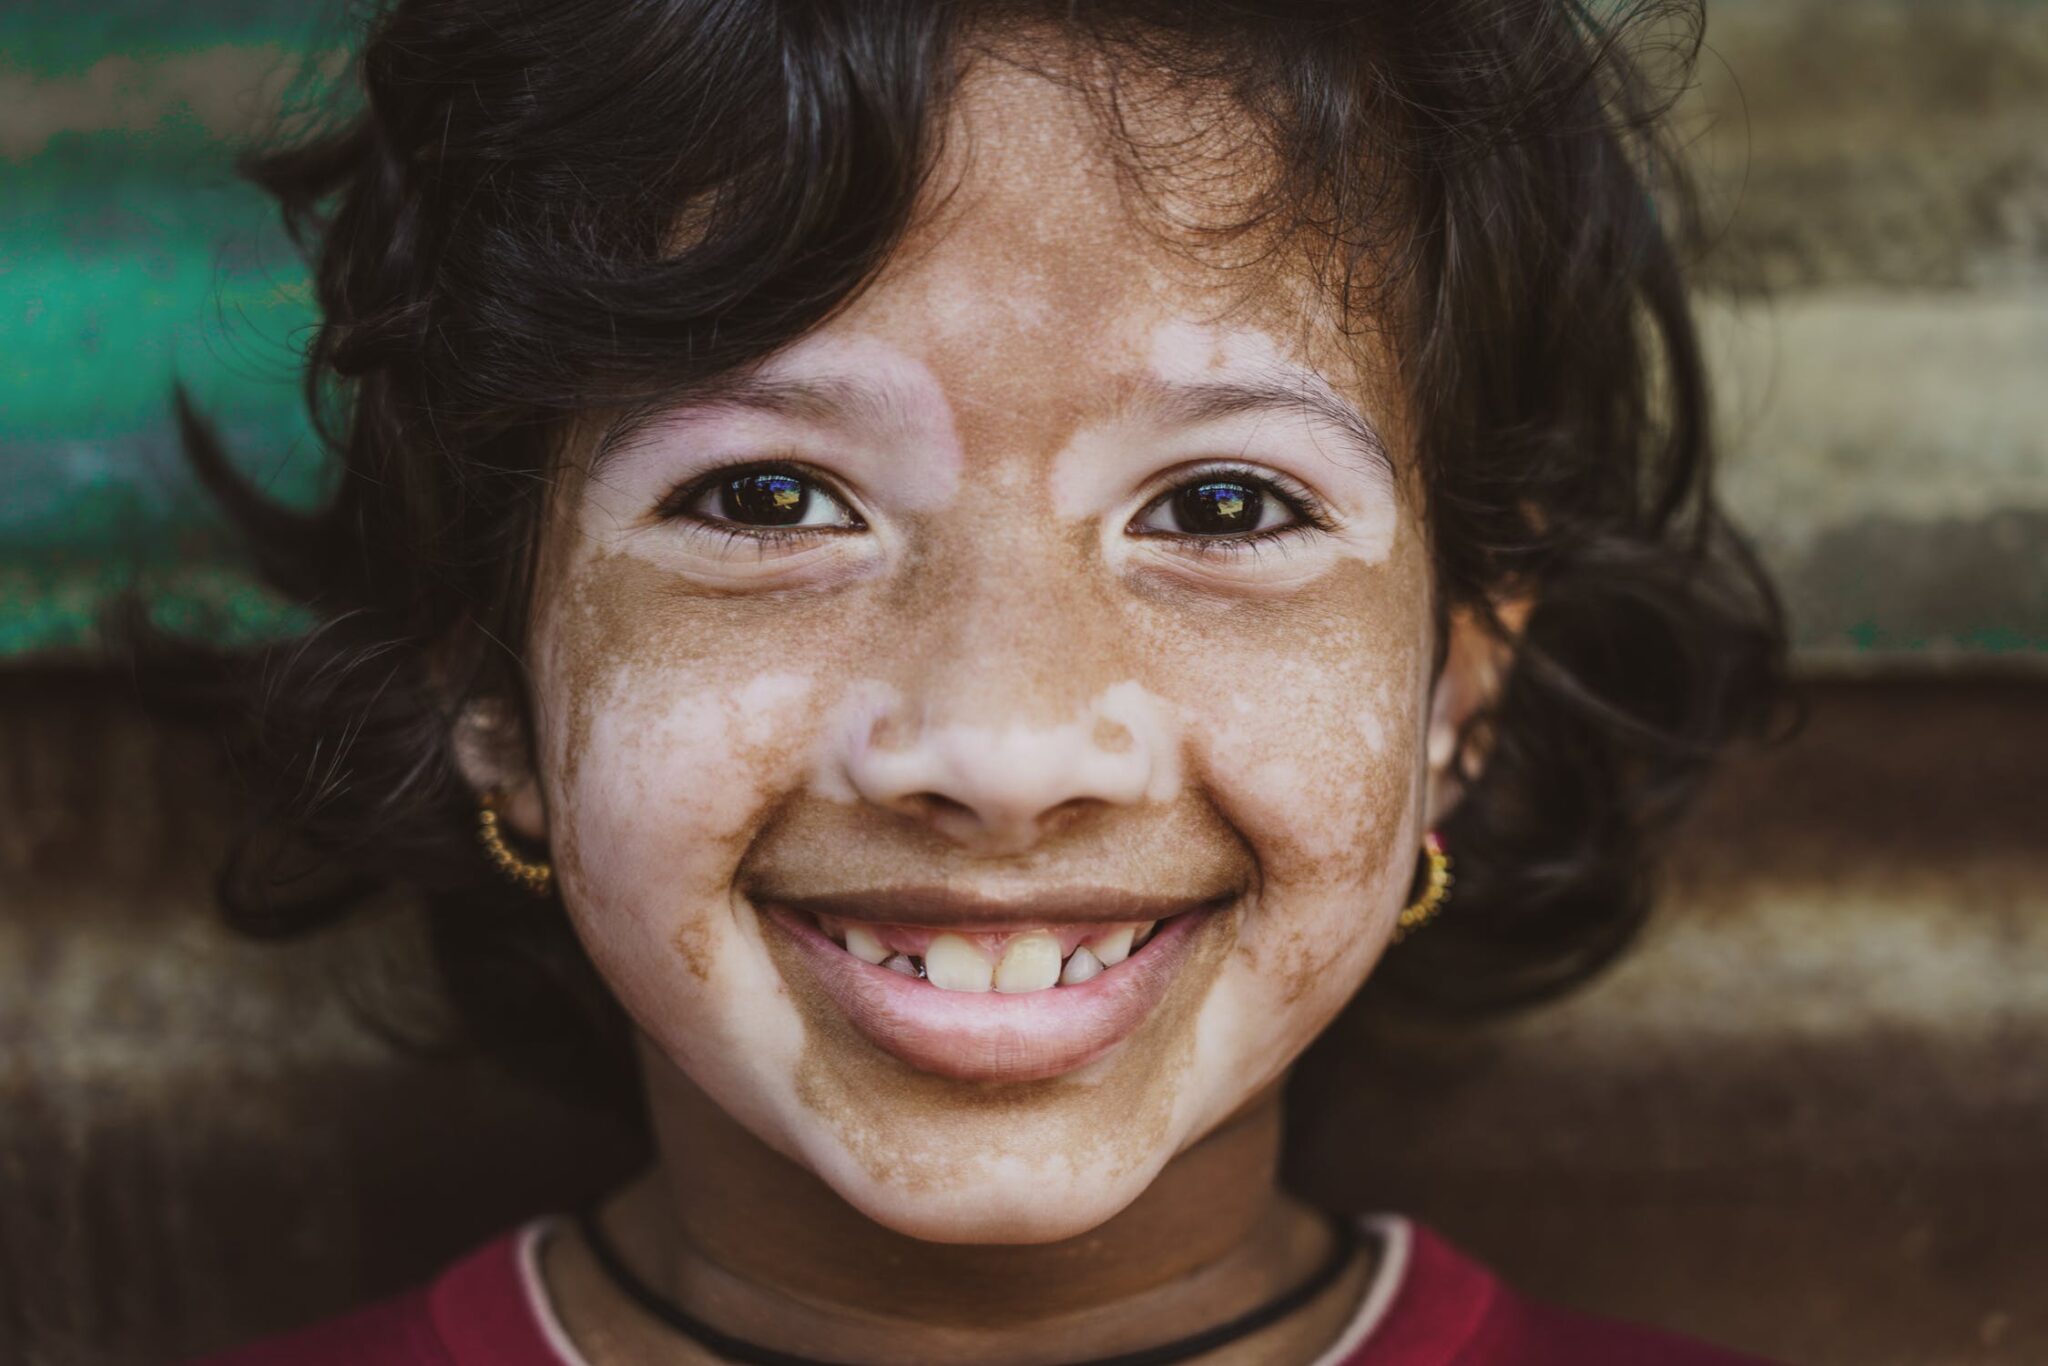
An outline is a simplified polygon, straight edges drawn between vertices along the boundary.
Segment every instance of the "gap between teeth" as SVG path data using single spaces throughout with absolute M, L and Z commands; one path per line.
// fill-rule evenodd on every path
M 1083 941 L 1063 961 L 1056 936 L 1036 930 L 1011 937 L 1000 960 L 994 962 L 980 946 L 961 936 L 945 932 L 932 939 L 922 957 L 890 951 L 873 931 L 858 925 L 846 926 L 842 947 L 860 960 L 909 976 L 921 977 L 942 990 L 972 993 L 1022 994 L 1064 985 L 1078 985 L 1121 963 L 1154 932 L 1156 921 L 1124 926 Z

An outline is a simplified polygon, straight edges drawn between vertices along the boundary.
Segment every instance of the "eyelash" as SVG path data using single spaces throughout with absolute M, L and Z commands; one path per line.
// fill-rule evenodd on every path
M 1304 486 L 1286 476 L 1227 461 L 1178 470 L 1175 481 L 1143 504 L 1133 520 L 1143 517 L 1186 488 L 1204 482 L 1229 479 L 1273 494 L 1296 520 L 1282 526 L 1235 536 L 1206 536 L 1158 531 L 1135 533 L 1149 539 L 1170 539 L 1201 558 L 1256 556 L 1262 547 L 1314 531 L 1329 532 L 1336 528 L 1322 501 Z M 799 462 L 770 460 L 722 467 L 678 485 L 658 502 L 653 513 L 659 521 L 679 523 L 693 535 L 716 537 L 719 550 L 748 542 L 765 552 L 770 549 L 862 527 L 761 527 L 704 518 L 688 510 L 720 484 L 751 474 L 778 473 L 800 477 L 843 506 L 860 523 L 850 501 L 821 473 Z
M 681 525 L 689 535 L 714 538 L 717 550 L 726 550 L 744 543 L 755 547 L 764 554 L 823 536 L 866 527 L 851 502 L 828 477 L 800 461 L 771 459 L 720 467 L 677 485 L 656 504 L 653 516 L 659 521 Z M 783 474 L 803 479 L 846 509 L 855 522 L 854 527 L 766 527 L 704 518 L 690 511 L 691 506 L 723 484 L 748 475 Z
M 1172 540 L 1200 559 L 1256 557 L 1263 548 L 1313 532 L 1332 532 L 1337 528 L 1324 503 L 1307 487 L 1283 475 L 1238 463 L 1222 462 L 1195 466 L 1176 471 L 1174 482 L 1146 502 L 1136 515 L 1140 519 L 1181 491 L 1193 485 L 1221 480 L 1242 483 L 1274 495 L 1296 520 L 1281 526 L 1237 536 L 1205 536 L 1155 531 L 1139 533 L 1147 538 Z

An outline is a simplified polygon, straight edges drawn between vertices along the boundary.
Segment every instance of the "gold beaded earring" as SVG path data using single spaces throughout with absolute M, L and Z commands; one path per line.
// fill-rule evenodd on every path
M 490 860 L 506 877 L 535 896 L 546 896 L 552 888 L 553 869 L 548 862 L 526 859 L 510 847 L 502 832 L 498 794 L 490 793 L 481 798 L 478 825 L 479 837 Z
M 1399 943 L 1431 920 L 1448 900 L 1452 878 L 1449 859 L 1438 831 L 1430 830 L 1425 837 L 1423 851 L 1428 863 L 1425 887 L 1420 897 L 1400 912 L 1392 937 L 1392 942 Z

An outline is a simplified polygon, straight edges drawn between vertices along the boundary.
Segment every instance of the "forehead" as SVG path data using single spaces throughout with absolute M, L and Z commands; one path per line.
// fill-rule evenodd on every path
M 1217 231 L 1242 213 L 1270 170 L 1261 154 L 1189 130 L 1218 125 L 1214 102 L 1128 73 L 1118 77 L 1118 120 L 1146 163 L 1143 175 L 1131 174 L 1131 144 L 1110 139 L 1101 114 L 1105 85 L 1026 70 L 998 48 L 974 61 L 957 92 L 921 213 L 874 283 L 820 331 L 822 342 L 873 339 L 932 372 L 963 425 L 1030 412 L 1038 421 L 1083 420 L 1091 409 L 1120 404 L 1147 382 L 1216 378 L 1329 387 L 1369 414 L 1384 406 L 1374 355 L 1342 327 L 1327 296 L 1315 286 L 1305 250 Z M 830 345 L 797 349 L 826 355 Z

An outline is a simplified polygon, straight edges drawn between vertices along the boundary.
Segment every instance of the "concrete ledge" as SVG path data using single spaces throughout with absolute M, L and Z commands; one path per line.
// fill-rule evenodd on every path
M 1746 303 L 1711 298 L 1701 301 L 1702 332 L 1715 370 L 1721 437 L 1729 455 L 1721 486 L 1737 522 L 1751 533 L 1786 593 L 1800 662 L 1820 668 L 1966 658 L 2048 664 L 2048 284 L 2027 292 L 1946 294 L 1835 290 Z

